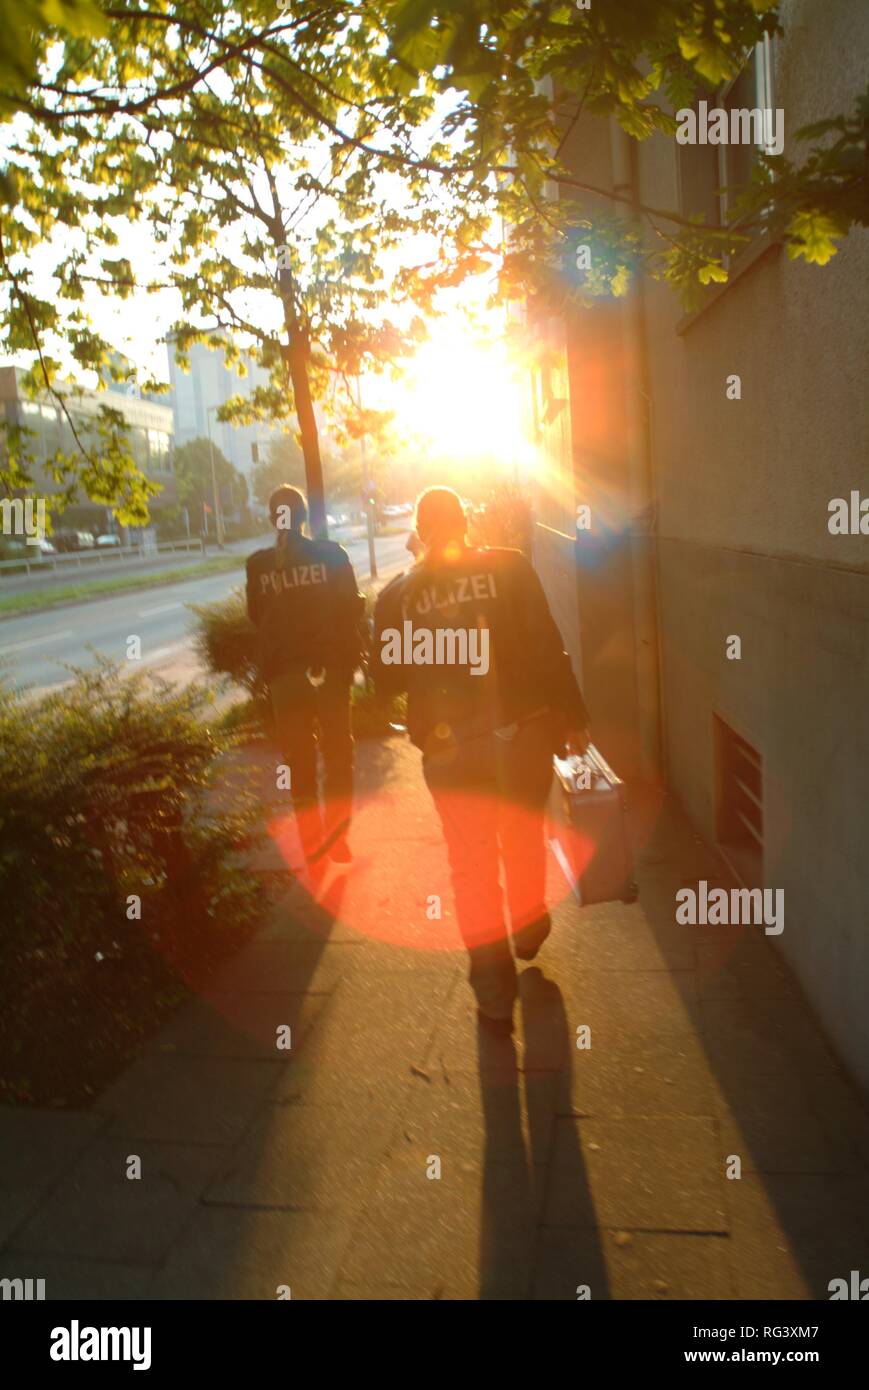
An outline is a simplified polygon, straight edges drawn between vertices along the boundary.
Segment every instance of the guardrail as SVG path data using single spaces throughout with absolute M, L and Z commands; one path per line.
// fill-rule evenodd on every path
M 49 570 L 56 571 L 68 568 L 115 562 L 131 562 L 137 559 L 145 561 L 161 554 L 179 551 L 188 552 L 192 551 L 203 552 L 203 546 L 200 538 L 160 543 L 145 546 L 141 544 L 123 547 L 107 547 L 45 555 L 39 552 L 31 558 L 26 555 L 16 558 L 0 561 L 0 575 L 9 572 L 46 574 Z

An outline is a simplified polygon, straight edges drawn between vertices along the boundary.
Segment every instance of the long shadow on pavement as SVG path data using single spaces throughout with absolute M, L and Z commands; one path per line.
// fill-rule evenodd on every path
M 481 1028 L 478 1041 L 479 1078 L 486 1133 L 480 1249 L 480 1298 L 531 1298 L 535 1294 L 540 1231 L 550 1185 L 556 1183 L 568 1193 L 574 1221 L 585 1229 L 571 1266 L 578 1297 L 605 1298 L 609 1296 L 606 1266 L 598 1233 L 588 1175 L 575 1127 L 558 1124 L 558 1118 L 571 1110 L 572 1082 L 572 1046 L 561 989 L 535 966 L 520 974 L 520 1005 L 525 1043 L 523 1072 L 519 1073 L 514 1041 L 492 1042 Z M 523 1135 L 521 1077 L 523 1081 L 528 1147 Z

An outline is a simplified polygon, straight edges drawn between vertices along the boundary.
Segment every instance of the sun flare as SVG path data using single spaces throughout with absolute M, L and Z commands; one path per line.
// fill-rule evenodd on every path
M 526 373 L 511 361 L 504 341 L 453 319 L 436 324 L 427 343 L 423 344 L 401 380 L 395 384 L 391 406 L 396 412 L 396 424 L 431 457 L 465 461 L 486 469 L 508 469 L 527 464 L 529 449 L 528 396 L 530 384 Z

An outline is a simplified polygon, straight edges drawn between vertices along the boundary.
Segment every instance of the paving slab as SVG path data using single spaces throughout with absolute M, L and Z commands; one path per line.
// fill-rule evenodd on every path
M 10 1245 L 16 1250 L 129 1264 L 155 1264 L 163 1258 L 195 1208 L 196 1202 L 224 1155 L 224 1150 L 198 1145 L 131 1143 L 106 1137 L 91 1144 L 28 1222 L 17 1231 Z M 130 1157 L 139 1157 L 141 1178 L 127 1178 Z
M 465 1299 L 466 1295 L 453 1293 L 451 1296 L 444 1288 L 434 1284 L 430 1292 L 421 1288 L 411 1289 L 401 1284 L 378 1284 L 367 1281 L 362 1286 L 340 1281 L 331 1291 L 329 1296 L 332 1301 L 426 1301 L 455 1298 Z
M 365 938 L 347 924 L 334 918 L 303 883 L 296 878 L 276 902 L 269 920 L 256 937 L 259 942 L 266 941 L 336 944 L 360 944 Z
M 158 1054 L 266 1059 L 288 1061 L 292 1053 L 298 1051 L 315 1020 L 328 1001 L 328 995 L 267 991 L 238 993 L 210 990 L 181 1009 L 175 1017 L 148 1045 L 145 1053 Z
M 400 1126 L 402 1138 L 427 1153 L 438 1153 L 445 1164 L 469 1164 L 481 1169 L 487 1164 L 530 1164 L 535 1148 L 538 1162 L 546 1164 L 551 1156 L 551 1137 L 555 1111 L 550 1100 L 548 1107 L 540 1106 L 529 1115 L 524 1076 L 517 1071 L 512 1082 L 506 1077 L 475 1077 L 465 1074 L 455 1075 L 447 1082 L 436 1076 L 430 1083 L 417 1078 L 408 1095 L 406 1115 Z M 537 1131 L 544 1130 L 547 1136 L 534 1146 L 530 1130 L 532 1123 Z
M 203 1197 L 207 1205 L 294 1210 L 321 1210 L 351 1207 L 365 1197 L 372 1171 L 389 1144 L 397 1122 L 397 1109 L 359 1099 L 355 1105 L 313 1105 L 302 1102 L 264 1107 L 239 1144 L 226 1157 Z
M 869 1114 L 854 1086 L 840 1073 L 833 1074 L 825 1072 L 808 1072 L 804 1079 L 806 1091 L 819 1123 L 827 1133 L 847 1145 L 855 1156 L 863 1172 L 869 1174 Z
M 541 1300 L 578 1300 L 580 1288 L 587 1288 L 590 1300 L 726 1300 L 735 1297 L 726 1236 L 603 1230 L 594 1234 L 581 1230 L 545 1230 L 540 1234 L 532 1297 Z
M 321 1212 L 281 1212 L 201 1207 L 149 1287 L 149 1298 L 175 1300 L 276 1300 L 323 1299 L 328 1298 L 347 1237 L 346 1221 L 325 1219 Z
M 558 961 L 552 970 L 563 996 L 569 1034 L 575 1047 L 578 1027 L 590 1028 L 592 1046 L 602 1043 L 620 1045 L 647 1042 L 676 1035 L 693 1035 L 697 1030 L 699 993 L 696 972 L 562 970 Z
M 836 1278 L 848 1278 L 851 1269 L 869 1269 L 869 1194 L 865 1179 L 795 1174 L 751 1176 L 725 1183 L 730 1231 L 728 1250 L 738 1299 L 830 1299 L 829 1282 Z
M 713 940 L 701 938 L 697 945 L 697 977 L 699 993 L 702 999 L 718 1000 L 734 999 L 771 1000 L 800 998 L 799 988 L 789 969 L 777 956 L 773 947 L 755 942 L 750 945 L 721 936 Z
M 714 1116 L 716 1079 L 703 1047 L 695 1037 L 686 1034 L 661 1041 L 631 1045 L 592 1040 L 591 1049 L 574 1051 L 569 1072 L 563 1073 L 557 1105 L 559 1115 L 623 1118 L 631 1116 Z
M 349 966 L 347 949 L 318 942 L 291 942 L 257 939 L 248 945 L 216 973 L 210 984 L 211 990 L 224 994 L 254 992 L 330 993 Z
M 663 1116 L 654 1118 L 634 1117 L 627 1119 L 558 1119 L 544 1220 L 545 1226 L 607 1226 L 619 1229 L 719 1233 L 728 1231 L 723 1189 L 723 1174 L 716 1149 L 714 1122 L 705 1118 Z
M 741 999 L 703 1000 L 700 1005 L 701 1029 L 703 1040 L 716 1071 L 740 1086 L 750 1073 L 789 1074 L 805 1075 L 810 1072 L 836 1073 L 838 1069 L 834 1058 L 805 1008 L 795 999 L 777 999 L 775 1008 L 765 1007 L 766 1002 Z
M 689 929 L 668 924 L 653 931 L 643 903 L 594 905 L 581 908 L 577 914 L 575 901 L 569 900 L 558 906 L 553 913 L 553 944 L 562 960 L 572 968 L 623 973 L 627 971 L 692 971 L 696 965 L 696 941 L 689 933 Z
M 55 1256 L 21 1252 L 13 1254 L 0 1254 L 0 1278 L 11 1277 L 45 1279 L 45 1301 L 102 1301 L 106 1300 L 137 1301 L 148 1298 L 154 1271 L 149 1266 L 126 1265 L 108 1261 L 76 1259 L 62 1259 Z
M 106 1128 L 106 1117 L 97 1114 L 72 1111 L 44 1111 L 0 1106 L 0 1248 L 9 1239 L 51 1189 L 69 1170 L 82 1150 Z
M 427 1177 L 434 1154 L 424 1152 L 425 1145 L 409 1144 L 394 1151 L 382 1168 L 340 1268 L 340 1283 L 361 1286 L 385 1281 L 408 1290 L 406 1296 L 428 1298 L 528 1298 L 530 1290 L 538 1204 L 525 1163 L 493 1163 L 482 1169 L 475 1163 L 450 1160 L 442 1165 L 441 1178 Z
M 315 1102 L 348 1100 L 357 1095 L 394 1093 L 414 1076 L 413 1069 L 422 1067 L 443 1006 L 457 984 L 453 973 L 423 973 L 421 968 L 414 977 L 380 971 L 374 979 L 364 974 L 344 982 L 278 1083 L 277 1099 L 304 1099 Z
M 231 1144 L 239 1138 L 269 1091 L 276 1085 L 284 1064 L 277 1061 L 247 1060 L 219 1057 L 180 1057 L 172 1055 L 150 1055 L 137 1060 L 99 1099 L 98 1110 L 111 1118 L 110 1133 L 145 1140 L 206 1144 Z
M 864 1171 L 858 1157 L 844 1135 L 838 1134 L 820 1121 L 808 1099 L 802 1104 L 785 1107 L 781 1100 L 773 1106 L 763 1102 L 750 1105 L 741 1095 L 731 1111 L 719 1121 L 719 1152 L 723 1161 L 731 1155 L 739 1155 L 744 1173 L 854 1175 Z

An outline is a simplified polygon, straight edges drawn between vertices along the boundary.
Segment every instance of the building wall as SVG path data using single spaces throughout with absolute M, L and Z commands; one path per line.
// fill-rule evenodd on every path
M 240 377 L 234 369 L 226 368 L 222 351 L 213 350 L 203 343 L 194 344 L 190 350 L 190 371 L 185 371 L 177 366 L 171 341 L 167 345 L 172 404 L 175 416 L 176 444 L 180 446 L 196 438 L 208 438 L 210 432 L 215 445 L 243 475 L 249 476 L 252 465 L 251 444 L 264 442 L 279 431 L 265 425 L 240 426 L 218 421 L 215 408 L 237 395 L 247 396 L 259 385 L 267 384 L 267 375 L 260 369 L 249 365 L 247 377 Z
M 647 563 L 648 499 L 637 485 L 636 468 L 640 427 L 635 406 L 638 399 L 629 305 L 603 298 L 571 314 L 559 337 L 552 324 L 530 324 L 545 366 L 537 371 L 535 414 L 542 457 L 536 488 L 537 535 L 534 559 L 580 680 L 591 717 L 594 741 L 622 777 L 650 777 L 640 687 L 642 635 L 638 620 L 643 605 L 637 602 L 637 576 Z M 601 187 L 613 187 L 613 145 L 606 121 L 582 116 L 565 142 L 564 157 L 586 181 Z M 590 507 L 591 529 L 576 529 L 578 506 Z
M 98 392 L 82 389 L 75 395 L 67 388 L 67 407 L 77 425 L 84 443 L 98 447 L 99 441 L 90 424 L 103 405 L 123 414 L 130 449 L 136 463 L 162 491 L 148 503 L 152 511 L 175 504 L 176 494 L 173 467 L 173 414 L 168 406 L 116 391 Z M 32 400 L 21 389 L 22 370 L 11 366 L 0 368 L 0 406 L 8 423 L 21 425 L 33 432 L 31 444 L 35 463 L 33 474 L 34 490 L 48 497 L 58 493 L 62 487 L 45 471 L 45 461 L 57 451 L 74 454 L 78 447 L 69 423 L 48 393 L 40 393 Z M 78 512 L 101 512 L 104 526 L 111 526 L 110 508 L 81 499 L 66 510 L 72 524 Z
M 869 684 L 869 537 L 829 535 L 828 502 L 858 489 L 869 496 L 869 233 L 854 231 L 827 267 L 805 266 L 773 247 L 686 326 L 674 298 L 659 285 L 648 293 L 648 337 L 653 406 L 652 442 L 659 503 L 660 618 L 668 779 L 705 836 L 716 839 L 713 716 L 718 714 L 762 754 L 764 774 L 764 881 L 785 891 L 785 929 L 774 943 L 794 967 L 838 1051 L 865 1087 L 869 1082 Z M 792 0 L 781 7 L 786 36 L 774 48 L 775 105 L 785 109 L 786 155 L 799 158 L 794 133 L 801 125 L 850 108 L 866 81 L 865 55 L 869 50 L 869 7 L 861 0 Z M 679 206 L 675 146 L 661 137 L 639 150 L 642 201 L 661 208 Z M 742 400 L 727 400 L 724 379 L 735 372 L 742 378 Z M 742 660 L 725 659 L 725 638 L 741 636 Z

